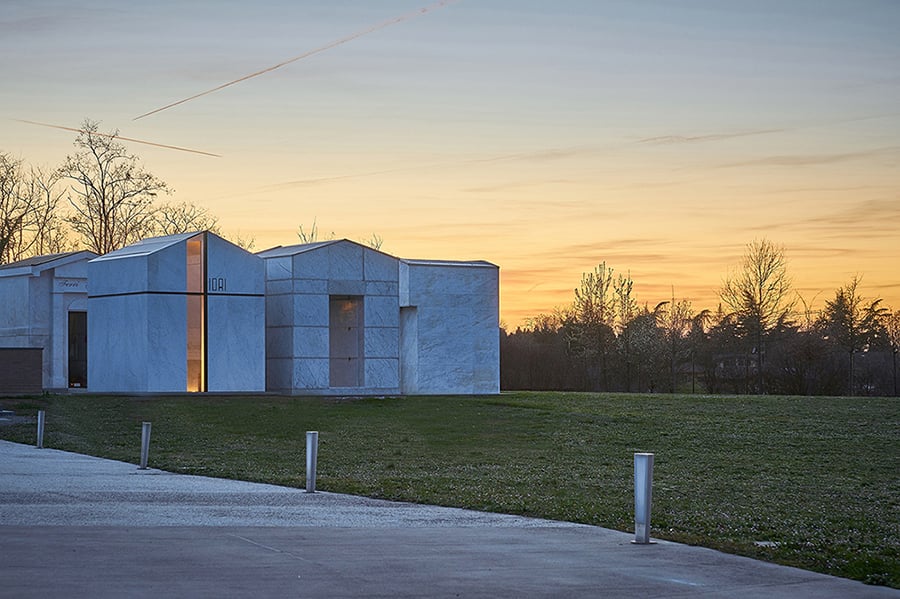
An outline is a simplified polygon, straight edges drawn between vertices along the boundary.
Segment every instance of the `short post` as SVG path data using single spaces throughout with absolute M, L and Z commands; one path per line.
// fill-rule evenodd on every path
M 318 435 L 318 431 L 308 431 L 306 439 L 306 493 L 315 493 L 316 479 L 317 457 Z
M 37 431 L 36 448 L 43 448 L 43 443 L 45 423 L 45 410 L 39 410 L 37 414 Z
M 652 497 L 652 484 L 654 457 L 654 453 L 634 453 L 635 511 L 635 537 L 633 544 L 652 544 L 650 537 L 650 528 Z
M 152 422 L 143 422 L 142 425 L 141 454 L 139 469 L 147 469 L 151 430 Z

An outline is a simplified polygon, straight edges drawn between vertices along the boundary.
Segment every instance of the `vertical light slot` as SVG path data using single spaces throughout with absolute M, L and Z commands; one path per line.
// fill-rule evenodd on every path
M 204 310 L 205 296 L 204 240 L 202 234 L 187 240 L 187 279 L 186 283 L 187 323 L 187 384 L 186 391 L 191 392 L 198 392 L 205 391 L 205 327 L 206 327 Z

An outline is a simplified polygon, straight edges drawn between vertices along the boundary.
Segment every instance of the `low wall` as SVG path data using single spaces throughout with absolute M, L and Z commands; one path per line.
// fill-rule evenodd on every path
M 42 392 L 42 348 L 0 348 L 0 395 L 11 394 L 29 394 Z

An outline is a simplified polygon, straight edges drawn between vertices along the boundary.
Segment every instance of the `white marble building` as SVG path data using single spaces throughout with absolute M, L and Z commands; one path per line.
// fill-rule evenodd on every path
M 418 394 L 485 394 L 500 393 L 499 320 L 499 267 L 481 260 L 466 262 L 414 260 L 402 259 L 400 263 L 401 368 L 403 393 Z
M 152 238 L 96 258 L 88 263 L 88 377 L 90 390 L 102 392 L 252 392 L 265 390 L 265 329 L 264 264 L 260 258 L 208 231 Z
M 460 262 L 401 259 L 345 239 L 270 249 L 254 255 L 211 233 L 200 232 L 149 239 L 99 257 L 88 251 L 39 257 L 0 267 L 0 348 L 42 348 L 44 389 L 86 388 L 91 391 L 124 393 L 181 392 L 262 392 L 328 395 L 491 394 L 499 392 L 499 268 L 484 261 Z
M 355 395 L 408 394 L 466 394 L 499 393 L 499 268 L 485 261 L 465 262 L 402 260 L 345 239 L 269 249 L 258 254 L 266 261 L 266 378 L 268 391 L 299 394 Z
M 87 263 L 97 255 L 86 250 L 36 257 L 0 266 L 0 348 L 42 348 L 42 383 L 44 389 L 60 389 L 85 387 L 87 383 L 86 356 Z

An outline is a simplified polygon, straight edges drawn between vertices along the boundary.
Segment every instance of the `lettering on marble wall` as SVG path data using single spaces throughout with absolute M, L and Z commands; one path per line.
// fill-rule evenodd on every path
M 207 292 L 223 292 L 227 291 L 227 279 L 224 277 L 210 277 L 208 280 Z
M 62 279 L 58 278 L 54 280 L 54 290 L 57 292 L 87 292 L 87 284 L 85 279 Z

